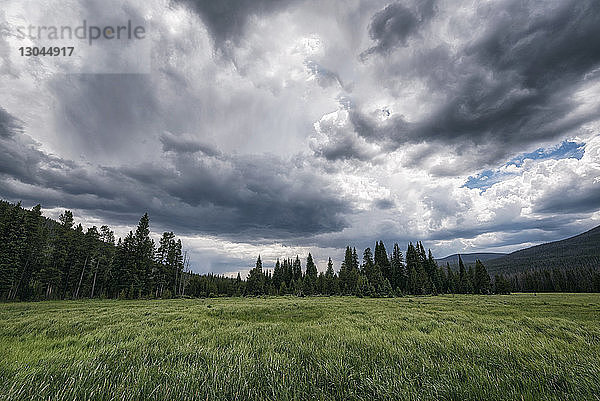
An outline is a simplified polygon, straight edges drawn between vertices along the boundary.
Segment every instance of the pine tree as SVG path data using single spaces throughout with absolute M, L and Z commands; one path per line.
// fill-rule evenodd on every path
M 380 243 L 376 243 L 374 257 L 374 264 L 379 266 L 383 275 L 390 283 L 393 281 L 391 264 L 388 258 L 387 252 L 383 241 L 378 242 Z
M 138 297 L 147 295 L 152 293 L 152 273 L 154 265 L 155 251 L 154 242 L 150 237 L 149 218 L 147 212 L 141 218 L 133 238 L 133 249 L 134 255 L 133 264 L 133 282 L 132 284 L 134 293 L 129 297 Z M 176 293 L 176 287 L 172 290 Z
M 113 296 L 129 297 L 133 297 L 134 294 L 129 293 L 134 283 L 135 277 L 134 243 L 134 235 L 131 230 L 123 240 L 118 240 L 113 261 L 113 265 L 111 268 L 112 273 L 111 287 Z
M 480 294 L 489 294 L 491 290 L 491 282 L 490 277 L 485 267 L 479 259 L 477 259 L 475 264 L 474 281 L 473 287 L 475 293 Z
M 458 255 L 459 264 L 458 283 L 458 293 L 463 294 L 467 293 L 469 286 L 467 282 L 468 281 L 468 277 L 465 268 L 464 264 L 460 255 Z
M 509 281 L 501 274 L 500 275 L 496 274 L 495 276 L 494 283 L 494 293 L 497 294 L 509 294 L 510 292 L 510 288 L 511 286 Z
M 262 263 L 260 254 L 257 259 L 255 267 L 249 271 L 249 274 L 246 281 L 247 282 L 246 287 L 248 295 L 263 295 L 265 292 L 265 276 L 262 269 Z
M 92 284 L 91 298 L 96 295 L 107 296 L 108 286 L 111 280 L 112 270 L 111 272 L 112 263 L 115 253 L 115 238 L 114 233 L 108 226 L 104 225 L 100 227 L 101 252 L 99 262 L 94 270 L 94 276 Z
M 363 264 L 362 264 L 360 273 L 366 276 L 369 281 L 371 281 L 373 273 L 374 263 L 373 259 L 373 255 L 370 248 L 366 248 L 364 251 L 363 256 Z
M 351 278 L 353 266 L 353 255 L 352 250 L 349 246 L 346 248 L 344 261 L 342 263 L 339 274 L 340 284 L 340 289 L 343 294 L 350 294 L 353 286 L 352 280 Z
M 370 286 L 372 287 L 372 292 L 371 296 L 382 297 L 382 296 L 386 297 L 391 295 L 392 289 L 388 279 L 384 277 L 383 273 L 378 264 L 375 264 L 373 268 L 371 279 L 369 279 Z
M 370 296 L 373 292 L 373 290 L 366 276 L 362 274 L 360 274 L 357 279 L 356 286 L 353 295 L 355 295 L 359 297 Z
M 325 274 L 325 284 L 324 293 L 328 295 L 333 295 L 335 294 L 334 289 L 334 285 L 335 275 L 331 258 L 329 258 L 327 268 Z
M 292 276 L 291 264 L 289 259 L 284 259 L 282 265 L 283 276 L 283 280 L 286 284 L 286 288 L 290 288 L 291 283 L 293 274 Z
M 417 268 L 417 274 L 419 279 L 420 293 L 423 294 L 431 294 L 433 290 L 432 274 L 431 273 L 432 269 L 429 265 L 426 253 L 421 241 L 419 241 L 416 247 L 418 263 Z
M 353 248 L 352 257 L 352 269 L 358 271 L 359 267 L 359 261 L 358 256 L 356 250 L 356 248 Z
M 400 293 L 406 291 L 407 276 L 402 253 L 397 243 L 395 243 L 393 249 L 391 260 L 390 262 L 392 278 L 390 282 L 394 290 Z
M 315 265 L 311 254 L 309 253 L 307 258 L 306 267 L 306 273 L 304 279 L 304 293 L 307 295 L 311 295 L 315 294 L 316 290 L 316 285 L 317 277 L 318 273 L 316 265 Z
M 288 290 L 285 281 L 282 281 L 279 288 L 279 295 L 284 295 L 288 293 Z
M 45 240 L 42 222 L 41 205 L 37 204 L 31 211 L 23 210 L 24 217 L 23 222 L 23 227 L 20 244 L 17 246 L 20 250 L 19 255 L 18 266 L 13 287 L 11 291 L 11 299 L 26 299 L 32 296 L 30 284 L 35 268 L 42 263 L 43 250 Z
M 439 269 L 437 263 L 433 257 L 431 250 L 428 250 L 428 256 L 426 264 L 427 268 L 428 279 L 431 284 L 431 293 L 436 294 L 441 291 L 442 285 L 441 278 L 439 274 Z
M 408 292 L 411 294 L 421 294 L 422 290 L 416 267 L 414 266 L 410 266 L 409 270 L 408 283 Z
M 156 264 L 154 274 L 155 278 L 156 292 L 156 297 L 162 297 L 165 290 L 168 289 L 173 292 L 176 286 L 175 279 L 175 237 L 174 232 L 164 232 L 159 242 L 159 246 L 156 253 Z
M 293 279 L 297 282 L 302 279 L 302 269 L 300 260 L 298 254 L 297 256 L 293 263 L 292 268 L 292 275 Z
M 23 251 L 24 244 L 22 221 L 23 217 L 20 202 L 8 211 L 2 234 L 0 245 L 0 298 L 7 299 L 11 299 L 18 275 L 18 267 L 20 260 L 20 256 Z
M 474 274 L 473 267 L 469 264 L 466 277 L 467 277 L 466 284 L 466 293 L 470 293 L 470 294 L 474 293 L 473 285 L 474 279 Z
M 57 295 L 64 299 L 67 295 L 69 283 L 71 278 L 71 269 L 75 261 L 74 248 L 75 243 L 74 242 L 75 233 L 72 229 L 74 224 L 73 213 L 67 210 L 58 217 L 61 224 L 58 229 L 56 235 L 54 262 L 60 273 L 60 288 L 57 288 Z
M 446 269 L 447 283 L 447 292 L 450 293 L 457 293 L 458 291 L 457 279 L 456 276 L 450 267 L 450 265 L 447 261 Z
M 283 268 L 280 262 L 279 258 L 277 258 L 275 266 L 273 271 L 273 275 L 272 279 L 273 283 L 273 287 L 279 290 L 282 282 L 284 282 L 284 273 Z
M 408 292 L 414 294 L 423 294 L 427 292 L 429 280 L 426 272 L 424 266 L 426 259 L 424 255 L 424 251 L 418 242 L 416 247 L 411 243 L 409 243 L 406 255 L 406 267 L 409 273 L 408 281 Z

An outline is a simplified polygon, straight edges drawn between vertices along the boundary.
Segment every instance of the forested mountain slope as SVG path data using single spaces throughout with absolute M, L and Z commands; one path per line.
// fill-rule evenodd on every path
M 490 274 L 499 273 L 507 274 L 534 270 L 557 269 L 586 268 L 597 268 L 600 264 L 600 225 L 586 232 L 570 238 L 562 240 L 539 245 L 517 251 L 502 257 L 486 261 L 486 266 Z
M 483 252 L 481 253 L 470 253 L 460 254 L 461 260 L 462 258 L 463 263 L 470 264 L 474 264 L 477 259 L 483 262 L 492 259 L 498 258 L 507 255 L 506 253 L 489 253 Z M 438 264 L 444 264 L 448 263 L 452 266 L 458 266 L 459 262 L 458 258 L 459 254 L 455 254 L 436 260 Z

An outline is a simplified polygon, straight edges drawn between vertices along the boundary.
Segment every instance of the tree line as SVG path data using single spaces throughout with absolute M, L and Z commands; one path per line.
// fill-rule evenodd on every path
M 278 295 L 349 295 L 365 297 L 441 294 L 505 294 L 514 291 L 600 291 L 600 276 L 596 268 L 539 270 L 505 276 L 496 274 L 492 280 L 481 260 L 466 267 L 459 255 L 458 267 L 454 269 L 448 264 L 439 267 L 430 250 L 426 252 L 422 242 L 409 243 L 404 255 L 397 242 L 389 255 L 382 240 L 375 243 L 374 251 L 366 247 L 360 261 L 356 248 L 348 246 L 338 271 L 329 257 L 325 272 L 319 272 L 310 252 L 303 265 L 299 257 L 278 259 L 272 269 L 264 268 L 260 255 L 246 278 L 206 274 L 192 273 L 189 269 L 189 258 L 173 232 L 164 232 L 157 245 L 150 235 L 149 216 L 144 214 L 135 230 L 116 240 L 113 231 L 106 225 L 84 229 L 81 224 L 75 225 L 72 212 L 65 210 L 57 221 L 42 216 L 40 204 L 29 210 L 0 200 L 0 300 L 19 300 L 98 298 L 151 298 Z
M 407 294 L 421 295 L 453 293 L 468 294 L 510 293 L 510 289 L 503 277 L 499 276 L 493 282 L 482 262 L 477 260 L 474 266 L 466 267 L 459 256 L 459 269 L 455 272 L 448 264 L 444 267 L 439 267 L 430 250 L 426 253 L 421 242 L 409 243 L 405 259 L 397 243 L 393 247 L 393 252 L 389 256 L 382 240 L 375 244 L 374 252 L 369 248 L 365 249 L 360 263 L 356 248 L 346 247 L 344 259 L 338 272 L 334 270 L 332 259 L 328 260 L 326 271 L 319 273 L 312 257 L 309 253 L 303 270 L 300 258 L 277 260 L 272 270 L 265 270 L 259 255 L 254 268 L 250 270 L 242 293 L 248 295 L 352 295 L 362 297 L 378 297 L 399 296 Z
M 600 267 L 595 268 L 583 265 L 571 268 L 559 267 L 540 269 L 532 269 L 525 272 L 517 273 L 508 276 L 509 288 L 516 292 L 587 292 L 600 292 Z
M 72 212 L 68 210 L 61 214 L 58 222 L 42 216 L 40 204 L 27 211 L 19 203 L 15 205 L 0 200 L 0 299 L 10 300 L 61 299 L 94 298 L 98 297 L 117 298 L 166 297 L 185 295 L 191 274 L 185 271 L 189 261 L 182 249 L 181 241 L 171 232 L 164 232 L 157 247 L 150 235 L 148 214 L 143 215 L 135 231 L 130 231 L 126 237 L 115 241 L 114 232 L 106 225 L 84 229 L 81 224 L 75 225 Z

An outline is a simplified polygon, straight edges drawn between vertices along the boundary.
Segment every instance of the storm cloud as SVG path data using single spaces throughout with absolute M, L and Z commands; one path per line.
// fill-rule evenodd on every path
M 418 32 L 419 26 L 434 14 L 434 0 L 421 1 L 414 11 L 407 7 L 401 3 L 394 3 L 390 4 L 374 15 L 369 26 L 369 36 L 377 44 L 361 54 L 363 60 L 373 53 L 387 54 L 399 46 L 407 46 L 407 41 L 410 37 Z
M 177 0 L 183 4 L 190 5 L 201 17 L 204 22 L 209 28 L 216 45 L 220 46 L 224 42 L 228 40 L 236 42 L 242 38 L 247 21 L 252 18 L 259 18 L 265 15 L 282 10 L 295 2 L 299 2 L 302 0 L 223 0 L 219 1 L 203 0 Z
M 600 224 L 600 4 L 593 0 L 461 2 L 438 0 L 367 1 L 251 0 L 238 1 L 136 0 L 74 1 L 71 8 L 41 6 L 36 13 L 23 13 L 24 2 L 9 0 L 0 17 L 0 26 L 10 30 L 14 21 L 44 25 L 48 15 L 70 25 L 95 15 L 108 20 L 117 9 L 120 18 L 147 19 L 152 50 L 150 74 L 67 74 L 56 59 L 28 59 L 15 56 L 19 43 L 14 36 L 3 37 L 0 46 L 0 197 L 29 206 L 40 203 L 48 214 L 71 208 L 82 221 L 130 227 L 147 211 L 154 231 L 169 230 L 182 235 L 196 271 L 228 272 L 245 271 L 259 252 L 267 264 L 276 258 L 312 252 L 322 270 L 327 257 L 340 258 L 346 245 L 369 246 L 378 238 L 390 245 L 423 239 L 437 256 L 467 251 L 505 251 L 574 234 Z M 85 49 L 85 66 L 106 62 L 106 44 Z M 578 145 L 577 153 L 549 151 L 569 141 Z
M 218 234 L 236 238 L 242 235 L 251 235 L 258 239 L 277 239 L 300 235 L 311 235 L 341 230 L 346 225 L 343 215 L 351 210 L 349 203 L 337 196 L 333 184 L 320 177 L 308 168 L 293 160 L 285 160 L 272 156 L 246 156 L 233 158 L 194 142 L 178 142 L 166 135 L 160 138 L 170 147 L 164 157 L 148 163 L 112 167 L 85 165 L 47 154 L 26 135 L 11 133 L 0 141 L 0 149 L 3 155 L 0 173 L 10 180 L 0 183 L 4 196 L 42 203 L 47 207 L 62 206 L 67 202 L 69 207 L 86 210 L 97 216 L 114 220 L 117 214 L 133 225 L 141 210 L 149 211 L 157 224 L 165 229 L 176 229 L 181 233 L 201 233 Z M 32 186 L 45 189 L 40 192 L 32 190 Z
M 430 111 L 420 118 L 409 120 L 402 115 L 393 115 L 382 123 L 356 106 L 348 107 L 351 125 L 347 128 L 370 142 L 398 148 L 410 143 L 441 143 L 461 146 L 456 149 L 484 150 L 488 158 L 478 161 L 479 166 L 494 164 L 510 156 L 517 149 L 532 143 L 553 141 L 567 133 L 572 133 L 588 122 L 595 121 L 600 110 L 600 102 L 594 102 L 587 108 L 581 108 L 581 100 L 575 94 L 589 86 L 598 84 L 600 59 L 600 8 L 595 1 L 558 2 L 545 13 L 540 11 L 541 2 L 513 2 L 500 2 L 490 10 L 483 7 L 475 13 L 481 15 L 483 28 L 480 37 L 470 38 L 459 51 L 452 50 L 443 42 L 430 49 L 420 49 L 406 56 L 412 61 L 391 60 L 383 53 L 381 79 L 392 83 L 399 78 L 398 71 L 407 79 L 418 79 L 426 84 L 430 92 L 442 101 L 432 101 Z M 394 3 L 375 15 L 371 23 L 371 36 L 378 41 L 368 52 L 390 53 L 397 44 L 404 44 L 405 37 L 417 28 L 417 20 L 409 10 L 400 4 Z M 346 157 L 362 159 L 362 155 L 347 147 Z M 445 72 L 442 80 L 439 75 L 440 70 Z M 491 150 L 502 146 L 501 152 Z

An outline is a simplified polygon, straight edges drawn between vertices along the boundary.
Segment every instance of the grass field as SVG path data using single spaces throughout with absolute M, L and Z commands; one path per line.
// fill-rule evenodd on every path
M 0 304 L 0 400 L 329 400 L 333 399 L 354 400 L 600 400 L 600 295 L 570 294 L 519 294 L 507 296 L 446 296 L 391 299 L 325 298 L 285 298 L 130 301 L 77 301 Z

